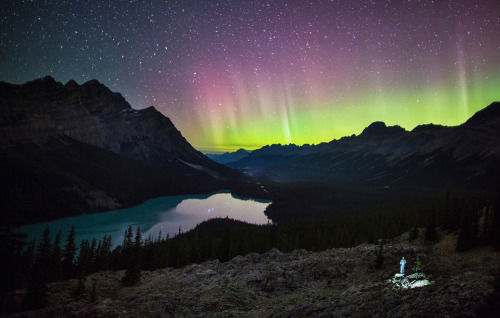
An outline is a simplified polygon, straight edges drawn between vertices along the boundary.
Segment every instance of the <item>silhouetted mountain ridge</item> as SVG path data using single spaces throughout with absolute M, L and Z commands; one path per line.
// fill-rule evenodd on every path
M 326 143 L 301 146 L 292 145 L 284 146 L 278 145 L 266 146 L 256 150 L 243 159 L 228 165 L 246 172 L 254 176 L 283 182 L 300 181 L 324 181 L 337 184 L 391 186 L 445 187 L 449 184 L 455 184 L 460 187 L 477 188 L 493 188 L 497 186 L 500 174 L 500 103 L 496 102 L 479 111 L 463 124 L 455 127 L 448 127 L 430 124 L 415 127 L 411 132 L 397 126 L 387 126 L 382 122 L 371 123 L 360 135 L 346 137 Z
M 226 164 L 237 161 L 247 156 L 251 151 L 241 148 L 234 152 L 227 152 L 219 154 L 217 153 L 206 153 L 205 155 L 210 159 L 214 161 L 222 164 Z
M 63 85 L 49 76 L 21 85 L 1 83 L 2 101 L 2 132 L 0 142 L 44 142 L 49 137 L 53 137 L 61 134 L 97 147 L 110 150 L 125 157 L 140 160 L 148 164 L 177 169 L 192 169 L 186 163 L 198 165 L 213 170 L 213 173 L 226 177 L 235 177 L 234 172 L 207 159 L 203 154 L 192 147 L 170 121 L 153 107 L 140 110 L 133 109 L 120 94 L 111 92 L 107 87 L 95 80 L 88 81 L 80 86 L 73 81 Z
M 477 112 L 469 119 L 468 119 L 464 125 L 476 125 L 496 123 L 500 120 L 500 102 L 493 102 L 493 103 L 483 109 L 482 109 Z
M 359 136 L 360 137 L 371 139 L 378 139 L 392 137 L 398 137 L 403 135 L 408 132 L 400 126 L 388 126 L 383 122 L 378 121 L 371 124 L 366 128 L 363 131 Z

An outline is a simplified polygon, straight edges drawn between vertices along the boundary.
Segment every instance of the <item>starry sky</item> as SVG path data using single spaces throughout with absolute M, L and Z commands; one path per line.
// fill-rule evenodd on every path
M 377 120 L 411 129 L 417 125 L 429 123 L 457 125 L 493 101 L 500 100 L 500 0 L 298 0 L 294 1 L 214 0 L 124 1 L 102 0 L 70 1 L 15 0 L 2 2 L 0 14 L 2 25 L 0 37 L 0 80 L 19 84 L 48 75 L 64 83 L 72 78 L 80 84 L 95 78 L 114 91 L 120 92 L 134 108 L 141 109 L 153 105 L 171 120 L 193 146 L 205 152 L 231 151 L 240 148 L 254 149 L 272 143 L 314 144 L 361 132 L 364 127 Z

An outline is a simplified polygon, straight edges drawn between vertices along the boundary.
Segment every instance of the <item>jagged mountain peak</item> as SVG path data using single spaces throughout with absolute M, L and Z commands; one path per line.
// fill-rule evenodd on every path
M 33 80 L 28 82 L 23 85 L 19 85 L 22 94 L 30 94 L 34 96 L 39 96 L 52 94 L 57 91 L 61 89 L 64 85 L 60 82 L 56 81 L 53 77 L 49 76 L 45 76 L 45 77 Z
M 46 76 L 30 81 L 26 82 L 23 86 L 29 87 L 33 87 L 40 86 L 49 87 L 60 88 L 62 85 L 62 83 L 57 81 L 51 76 Z
M 71 79 L 65 84 L 64 83 L 64 88 L 69 90 L 73 90 L 78 88 L 79 86 L 77 82 L 75 80 Z
M 37 79 L 31 82 L 37 82 L 54 83 L 59 83 L 60 85 L 60 82 L 57 82 L 52 76 L 49 75 L 45 76 L 39 79 Z
M 364 131 L 368 130 L 383 129 L 384 129 L 388 126 L 384 123 L 386 122 L 378 121 L 376 121 L 374 122 L 364 129 Z
M 242 148 L 240 148 L 234 153 L 249 153 L 250 151 L 246 149 Z
M 29 84 L 46 83 L 61 84 L 61 83 L 55 80 L 52 76 L 48 75 L 47 76 L 41 77 L 37 79 L 30 81 L 29 81 L 25 84 Z
M 106 90 L 110 91 L 108 87 L 107 87 L 103 84 L 97 80 L 96 79 L 92 79 L 82 84 L 81 86 L 85 87 L 106 89 Z
M 407 132 L 406 130 L 401 127 L 397 125 L 393 126 L 387 126 L 384 122 L 376 121 L 371 124 L 363 130 L 359 137 L 370 138 L 384 138 L 392 136 L 398 136 L 402 135 Z

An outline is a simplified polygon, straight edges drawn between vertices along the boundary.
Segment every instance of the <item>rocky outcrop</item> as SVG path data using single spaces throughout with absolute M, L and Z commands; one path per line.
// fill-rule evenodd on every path
M 447 249 L 446 244 L 439 244 L 433 247 L 400 243 L 385 246 L 384 253 L 384 267 L 378 271 L 372 266 L 378 246 L 364 245 L 353 248 L 334 249 L 316 253 L 299 250 L 286 254 L 274 249 L 265 254 L 252 254 L 236 257 L 228 262 L 211 261 L 178 269 L 168 268 L 143 273 L 139 286 L 125 288 L 119 284 L 124 272 L 100 272 L 86 278 L 88 295 L 93 281 L 97 281 L 97 302 L 91 303 L 86 300 L 76 302 L 71 299 L 68 291 L 75 288 L 77 280 L 49 284 L 50 307 L 37 311 L 18 314 L 11 317 L 44 317 L 55 316 L 90 317 L 301 317 L 387 317 L 472 316 L 484 307 L 493 291 L 493 275 L 499 274 L 500 254 L 484 250 L 478 250 L 464 254 L 457 254 Z M 409 266 L 417 255 L 421 258 L 425 272 L 433 276 L 434 284 L 412 289 L 396 290 L 388 281 L 399 269 L 400 256 L 405 254 Z

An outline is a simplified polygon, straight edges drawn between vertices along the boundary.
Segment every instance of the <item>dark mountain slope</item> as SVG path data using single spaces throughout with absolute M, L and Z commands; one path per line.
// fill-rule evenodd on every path
M 137 204 L 148 198 L 165 195 L 211 192 L 229 186 L 223 181 L 205 177 L 201 172 L 193 171 L 190 175 L 144 164 L 139 161 L 120 156 L 110 151 L 76 141 L 69 138 L 50 139 L 42 146 L 31 144 L 22 144 L 7 148 L 0 148 L 0 160 L 3 168 L 0 172 L 2 182 L 0 186 L 0 205 L 2 209 L 1 224 L 21 224 L 42 221 L 84 213 L 109 210 Z
M 114 93 L 96 81 L 90 81 L 80 86 L 73 81 L 63 85 L 48 77 L 21 85 L 0 83 L 0 149 L 1 177 L 0 202 L 2 221 L 16 224 L 39 221 L 82 213 L 107 210 L 128 206 L 156 196 L 192 193 L 205 193 L 246 183 L 246 178 L 242 174 L 212 161 L 191 146 L 169 120 L 152 107 L 142 110 L 133 110 L 120 94 Z
M 49 137 L 62 134 L 77 140 L 103 149 L 107 149 L 126 157 L 140 160 L 151 165 L 184 170 L 192 170 L 194 165 L 203 167 L 205 171 L 218 176 L 229 178 L 238 176 L 233 171 L 210 160 L 191 146 L 174 126 L 170 120 L 152 107 L 141 110 L 134 110 L 120 94 L 112 92 L 106 87 L 94 79 L 80 86 L 73 81 L 63 85 L 50 77 L 46 77 L 20 86 L 0 82 L 0 105 L 2 113 L 0 119 L 1 128 L 0 135 L 0 142 L 28 142 L 43 143 Z

